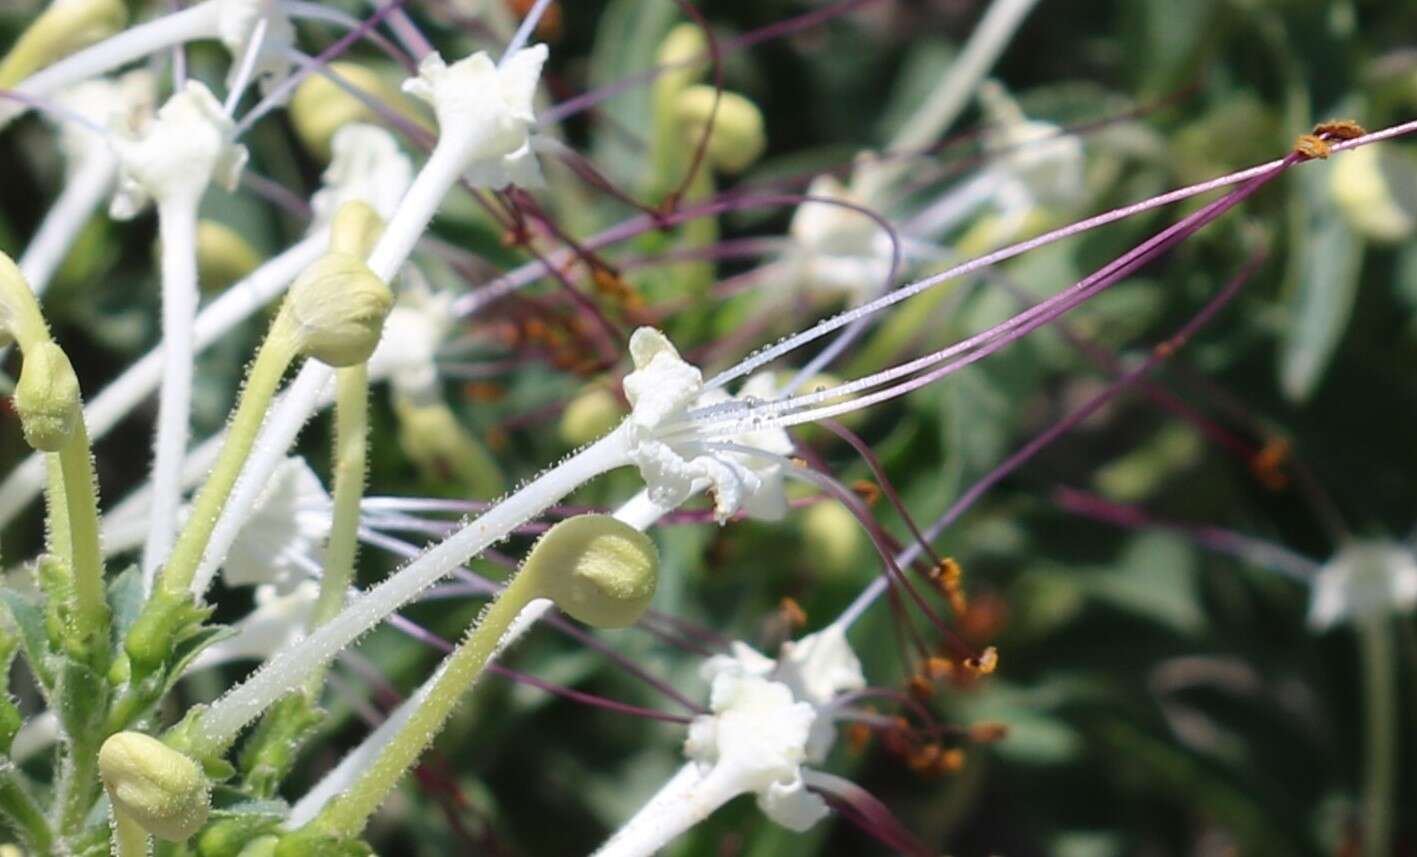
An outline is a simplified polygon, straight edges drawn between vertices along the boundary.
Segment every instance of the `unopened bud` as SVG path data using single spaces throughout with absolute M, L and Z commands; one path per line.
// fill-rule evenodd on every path
M 579 621 L 598 628 L 618 628 L 634 624 L 649 606 L 656 588 L 659 560 L 656 545 L 647 535 L 608 515 L 588 514 L 564 520 L 546 532 L 528 555 L 522 574 L 534 574 L 545 593 L 563 611 Z
M 355 122 L 377 122 L 379 118 L 369 106 L 328 77 L 313 73 L 299 85 L 289 105 L 289 113 L 295 130 L 303 145 L 313 154 L 326 162 L 331 158 L 333 137 L 340 128 Z M 327 67 L 330 73 L 356 90 L 366 93 L 375 101 L 389 104 L 393 109 L 411 119 L 416 116 L 406 98 L 375 70 L 352 62 L 333 62 Z
M 56 0 L 25 31 L 0 63 L 0 88 L 11 88 L 36 72 L 61 59 L 120 31 L 126 26 L 128 17 L 126 7 L 122 0 Z
M 387 285 L 370 269 L 361 256 L 338 249 L 345 247 L 354 248 L 366 240 L 368 224 L 353 206 L 367 208 L 358 203 L 343 206 L 335 224 L 334 250 L 307 268 L 291 287 L 287 303 L 301 350 L 307 355 L 336 368 L 356 365 L 368 360 L 380 340 L 384 321 L 393 305 L 393 296 Z
M 1417 227 L 1417 166 L 1400 150 L 1379 145 L 1370 145 L 1348 151 L 1335 158 L 1329 177 L 1330 191 L 1339 211 L 1350 225 L 1368 239 L 1386 243 L 1396 243 L 1408 239 Z
M 204 291 L 220 291 L 246 277 L 262 263 L 261 256 L 242 235 L 230 227 L 217 221 L 203 220 L 198 223 L 196 249 L 199 268 L 199 284 Z
M 763 117 L 758 107 L 745 97 L 734 92 L 719 92 L 712 86 L 696 85 L 688 88 L 679 95 L 675 103 L 676 116 L 690 144 L 697 144 L 709 122 L 713 122 L 706 152 L 711 163 L 719 170 L 728 173 L 735 173 L 747 168 L 760 157 L 766 146 L 766 137 Z
M 563 411 L 559 426 L 559 432 L 563 440 L 574 447 L 594 441 L 615 427 L 624 417 L 625 409 L 619 400 L 608 390 L 597 387 L 583 393 L 571 401 Z
M 703 31 L 698 25 L 691 23 L 682 23 L 672 28 L 660 45 L 657 58 L 659 65 L 673 66 L 705 57 L 708 52 L 708 43 Z M 694 76 L 706 66 L 701 60 L 693 66 L 691 72 Z M 685 74 L 685 69 L 672 69 L 667 74 Z
M 210 804 L 209 784 L 201 768 L 194 760 L 150 736 L 135 732 L 120 732 L 107 739 L 99 750 L 100 772 L 115 811 L 122 813 L 154 836 L 167 841 L 183 841 L 195 834 L 206 823 Z
M 45 340 L 34 344 L 26 351 L 14 398 L 15 407 L 20 416 L 25 439 L 34 449 L 50 452 L 58 451 L 69 438 L 81 414 L 80 386 L 74 370 L 63 350 L 51 341 Z

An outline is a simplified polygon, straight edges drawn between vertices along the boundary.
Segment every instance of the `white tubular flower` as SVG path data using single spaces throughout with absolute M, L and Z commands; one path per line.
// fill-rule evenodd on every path
M 236 83 L 240 68 L 259 24 L 264 20 L 265 26 L 257 51 L 252 73 L 264 91 L 269 91 L 289 76 L 293 63 L 290 57 L 295 44 L 296 35 L 294 27 L 278 0 L 219 0 L 218 37 L 232 57 L 232 62 L 227 78 L 228 88 Z
M 712 714 L 697 717 L 690 726 L 684 749 L 687 756 L 699 765 L 705 784 L 714 784 L 714 790 L 736 794 L 753 793 L 761 810 L 772 820 L 794 831 L 804 832 L 829 813 L 823 798 L 808 791 L 802 777 L 802 764 L 806 759 L 808 740 L 817 714 L 809 703 L 794 700 L 791 689 L 780 683 L 728 671 L 719 673 L 713 680 L 710 706 Z
M 323 546 L 328 536 L 331 520 L 331 500 L 318 478 L 303 459 L 293 457 L 285 460 L 275 471 L 256 503 L 248 520 L 232 544 L 223 566 L 223 579 L 228 586 L 271 584 L 286 590 L 306 575 L 306 567 L 323 563 Z
M 890 274 L 893 252 L 891 237 L 879 223 L 861 211 L 828 202 L 809 201 L 801 204 L 794 213 L 789 228 L 789 236 L 794 244 L 787 259 L 798 285 L 810 294 L 827 297 L 845 297 L 851 304 L 859 304 L 883 289 Z M 831 175 L 816 176 L 807 190 L 807 196 L 838 201 L 862 208 L 871 206 L 870 188 L 874 159 L 859 158 L 850 188 Z
M 109 212 L 117 219 L 127 219 L 136 215 L 151 199 L 162 200 L 187 195 L 195 201 L 213 180 L 228 189 L 234 189 L 247 159 L 247 149 L 234 141 L 234 126 L 210 91 L 198 81 L 189 80 L 183 90 L 173 95 L 159 110 L 156 119 L 141 137 L 115 135 L 114 144 L 121 162 L 119 187 Z
M 347 202 L 363 202 L 368 204 L 386 221 L 391 217 L 413 180 L 413 170 L 411 162 L 388 131 L 366 123 L 351 123 L 341 128 L 334 136 L 331 143 L 332 159 L 322 176 L 324 186 L 312 197 L 311 204 L 314 214 L 312 230 L 329 225 L 338 210 Z
M 1362 541 L 1348 544 L 1322 567 L 1312 587 L 1308 622 L 1313 629 L 1324 630 L 1342 622 L 1357 622 L 1386 614 L 1411 612 L 1417 605 L 1417 558 L 1409 547 L 1386 541 Z
M 389 379 L 395 393 L 422 402 L 435 397 L 438 391 L 437 351 L 449 333 L 456 318 L 452 310 L 453 295 L 447 291 L 434 291 L 419 283 L 403 290 L 386 320 L 381 340 L 369 362 L 370 379 Z
M 721 524 L 738 511 L 763 520 L 779 520 L 786 512 L 782 465 L 771 458 L 735 451 L 700 450 L 700 442 L 690 434 L 665 440 L 661 436 L 664 429 L 684 426 L 683 419 L 690 408 L 720 403 L 731 398 L 720 391 L 705 391 L 700 370 L 686 362 L 663 334 L 653 328 L 640 328 L 633 334 L 629 346 L 635 369 L 624 378 L 623 389 L 633 409 L 627 420 L 630 442 L 630 460 L 639 468 L 652 502 L 664 509 L 673 509 L 701 489 L 713 494 L 716 518 Z M 776 456 L 788 455 L 794 447 L 784 430 L 774 428 L 745 433 L 731 438 L 731 444 L 758 449 Z M 746 382 L 738 399 L 766 398 L 773 394 L 773 380 L 764 374 Z
M 985 146 L 999 154 L 998 168 L 1007 180 L 998 193 L 1005 208 L 1031 204 L 1070 204 L 1082 196 L 1085 159 L 1081 140 L 1050 123 L 1028 119 L 1017 104 L 996 81 L 986 81 L 980 88 L 980 100 L 990 123 L 985 138 Z
M 426 56 L 420 64 L 419 75 L 406 81 L 403 90 L 431 104 L 437 117 L 442 140 L 457 140 L 463 148 L 464 178 L 477 187 L 500 188 L 512 184 L 530 187 L 542 185 L 541 172 L 532 148 L 531 133 L 534 125 L 533 98 L 548 51 L 544 44 L 522 49 L 499 66 L 483 51 L 449 65 L 435 52 Z

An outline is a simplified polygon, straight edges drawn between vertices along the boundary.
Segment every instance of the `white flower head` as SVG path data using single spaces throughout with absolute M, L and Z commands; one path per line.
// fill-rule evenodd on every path
M 627 420 L 631 446 L 630 459 L 639 468 L 653 503 L 663 508 L 675 508 L 698 490 L 708 489 L 713 495 L 716 519 L 723 522 L 739 511 L 763 520 L 779 520 L 787 510 L 781 463 L 771 458 L 737 451 L 707 451 L 692 448 L 699 442 L 693 438 L 664 440 L 660 431 L 684 417 L 691 408 L 721 403 L 731 398 L 725 392 L 705 391 L 701 371 L 684 360 L 665 336 L 654 328 L 640 328 L 632 335 L 629 347 L 635 370 L 624 377 L 623 388 L 632 410 Z M 730 437 L 731 444 L 758 449 L 776 456 L 788 455 L 794 446 L 784 430 L 767 427 Z M 774 391 L 772 377 L 763 374 L 746 381 L 738 399 L 744 401 L 771 397 Z
M 425 284 L 419 282 L 401 292 L 394 307 L 386 319 L 379 344 L 369 362 L 370 378 L 377 379 L 389 378 L 395 393 L 419 401 L 428 401 L 438 391 L 437 351 L 450 332 L 456 319 L 452 309 L 453 294 L 448 291 L 433 291 Z
M 432 105 L 439 124 L 441 145 L 453 141 L 461 147 L 465 179 L 477 187 L 500 188 L 511 184 L 532 187 L 542 184 L 540 169 L 532 149 L 531 134 L 534 125 L 533 98 L 548 51 L 545 44 L 522 49 L 499 66 L 484 52 L 475 53 L 449 66 L 436 51 L 429 54 L 420 62 L 419 75 L 404 82 L 404 90 Z
M 700 766 L 707 782 L 714 781 L 726 791 L 756 794 L 759 807 L 772 820 L 794 831 L 806 831 L 829 812 L 823 799 L 807 790 L 801 774 L 808 740 L 816 714 L 810 703 L 795 701 L 787 686 L 758 677 L 722 672 L 713 679 L 709 714 L 697 717 L 691 724 L 684 749 L 686 755 Z
M 273 473 L 268 484 L 256 502 L 249 518 L 234 541 L 223 565 L 223 579 L 228 586 L 271 584 L 286 590 L 306 576 L 305 567 L 312 562 L 317 565 L 323 563 L 323 546 L 328 536 L 331 521 L 330 498 L 318 478 L 302 458 L 287 458 Z
M 157 89 L 155 76 L 149 69 L 137 69 L 114 78 L 95 78 L 73 86 L 59 94 L 56 99 L 59 105 L 96 125 L 129 136 L 140 135 L 152 120 L 156 105 Z M 59 125 L 59 143 L 69 169 L 73 170 L 88 158 L 98 145 L 107 148 L 108 144 L 104 136 L 77 123 L 64 122 Z
M 294 26 L 278 0 L 218 0 L 218 37 L 233 59 L 227 79 L 228 88 L 234 84 L 260 22 L 265 20 L 265 30 L 258 46 L 252 74 L 259 82 L 263 92 L 268 91 L 288 77 L 293 66 L 291 56 L 296 37 Z
M 412 182 L 413 165 L 389 132 L 382 128 L 364 123 L 349 123 L 336 132 L 331 142 L 332 160 L 323 175 L 323 188 L 312 197 L 311 204 L 314 214 L 312 229 L 328 225 L 345 202 L 367 202 L 385 221 L 390 218 Z
M 1046 204 L 1066 204 L 1077 200 L 1082 195 L 1085 158 L 1081 140 L 1051 123 L 1028 119 L 1017 104 L 996 81 L 986 81 L 980 88 L 980 99 L 990 122 L 985 139 L 985 146 L 999 154 L 998 167 L 1011 182 L 1001 194 L 1004 198 L 1019 198 Z
M 1321 630 L 1342 622 L 1362 620 L 1391 613 L 1411 612 L 1417 605 L 1417 557 L 1410 548 L 1389 541 L 1364 541 L 1347 544 L 1323 566 L 1313 584 L 1308 619 L 1311 627 Z
M 113 144 L 120 158 L 120 180 L 109 212 L 117 219 L 127 219 L 136 215 L 151 199 L 162 200 L 187 195 L 195 202 L 213 180 L 227 189 L 234 189 L 247 159 L 246 148 L 235 142 L 233 124 L 211 92 L 201 82 L 189 80 L 184 89 L 174 94 L 159 110 L 156 118 L 140 137 L 115 133 Z
M 870 205 L 874 158 L 860 157 L 850 187 L 831 175 L 818 175 L 808 187 L 807 195 L 822 200 L 836 200 L 848 205 L 839 205 L 824 201 L 807 201 L 798 206 L 789 225 L 789 233 L 793 246 L 788 259 L 799 285 L 810 293 L 826 296 L 844 296 L 852 303 L 861 303 L 886 287 L 893 256 L 893 245 L 889 235 L 876 220 L 850 206 L 864 208 Z

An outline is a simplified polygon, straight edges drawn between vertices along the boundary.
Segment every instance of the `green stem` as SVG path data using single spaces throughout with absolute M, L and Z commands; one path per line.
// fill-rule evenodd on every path
M 1365 698 L 1366 738 L 1365 780 L 1362 807 L 1362 857 L 1387 857 L 1391 852 L 1392 812 L 1398 753 L 1397 738 L 1397 706 L 1394 647 L 1389 617 L 1385 613 L 1363 619 L 1358 629 Z
M 58 454 L 52 453 L 43 453 L 45 459 L 47 478 L 45 497 L 46 543 L 46 550 L 64 563 L 66 568 L 72 568 L 72 540 L 69 534 L 69 524 L 62 466 Z
M 61 471 L 69 534 L 75 603 L 75 619 L 84 636 L 100 641 L 99 650 L 105 649 L 109 616 L 103 580 L 104 572 L 99 535 L 98 504 L 95 475 L 84 421 L 80 418 L 69 438 L 57 454 Z
M 54 835 L 42 810 L 23 782 L 20 773 L 13 763 L 7 759 L 0 763 L 0 817 L 4 818 L 11 830 L 22 842 L 30 853 L 37 854 L 49 853 L 53 843 Z
M 288 313 L 282 309 L 258 351 L 228 430 L 227 438 L 212 472 L 195 499 L 191 513 L 175 544 L 158 582 L 158 588 L 170 596 L 185 595 L 200 564 L 215 525 L 256 439 L 267 411 L 285 372 L 298 353 L 298 343 Z
M 367 363 L 337 370 L 336 376 L 335 430 L 332 522 L 318 599 L 310 621 L 311 629 L 327 623 L 343 606 L 348 586 L 352 580 L 357 551 L 360 509 L 366 478 L 368 414 L 368 378 Z
M 534 574 L 519 573 L 485 611 L 480 622 L 441 666 L 423 705 L 416 710 L 372 764 L 339 800 L 331 801 L 309 826 L 327 835 L 348 838 L 359 837 L 372 813 L 380 806 L 442 728 L 465 692 L 475 683 L 517 615 L 534 599 L 542 596 L 542 587 Z
M 146 857 L 149 853 L 149 839 L 147 831 L 123 813 L 114 811 L 112 815 L 113 851 L 114 857 Z

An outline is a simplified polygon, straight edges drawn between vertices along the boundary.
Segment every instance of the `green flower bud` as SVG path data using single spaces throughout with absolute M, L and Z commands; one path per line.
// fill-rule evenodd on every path
M 333 137 L 341 127 L 354 122 L 378 123 L 381 119 L 364 103 L 324 75 L 312 74 L 297 87 L 289 105 L 288 112 L 297 135 L 306 149 L 325 162 L 331 158 Z M 329 63 L 329 71 L 357 89 L 386 104 L 412 121 L 426 127 L 428 123 L 420 119 L 397 87 L 390 85 L 378 71 L 350 62 Z
M 699 57 L 705 57 L 704 60 L 682 68 L 671 69 L 661 76 L 660 81 L 670 81 L 681 86 L 687 85 L 700 78 L 707 66 L 708 43 L 703 31 L 697 24 L 685 22 L 673 27 L 660 44 L 657 59 L 659 65 L 673 66 L 689 62 Z
M 469 493 L 475 496 L 495 496 L 504 489 L 504 479 L 498 464 L 483 444 L 462 424 L 449 406 L 441 400 L 423 402 L 411 396 L 395 396 L 394 409 L 399 425 L 399 441 L 403 450 L 428 479 L 435 482 L 456 481 L 460 494 Z
M 351 255 L 363 259 L 369 256 L 382 233 L 385 224 L 378 212 L 368 203 L 356 200 L 344 203 L 336 212 L 331 224 L 331 252 Z
M 583 393 L 569 403 L 563 412 L 559 425 L 559 432 L 563 440 L 573 446 L 580 446 L 594 441 L 615 427 L 625 415 L 625 409 L 620 402 L 609 390 L 597 387 Z
M 199 283 L 204 292 L 218 292 L 243 279 L 262 264 L 262 257 L 241 234 L 227 225 L 216 221 L 202 220 L 197 224 L 196 249 L 199 268 Z
M 393 305 L 393 296 L 387 285 L 358 256 L 332 251 L 307 268 L 291 286 L 286 307 L 295 326 L 300 351 L 335 368 L 357 365 L 368 360 L 380 340 L 384 321 Z
M 801 519 L 801 531 L 806 557 L 813 568 L 829 575 L 843 574 L 851 570 L 866 542 L 864 531 L 855 516 L 842 505 L 835 502 L 820 502 L 812 505 L 803 512 Z
M 684 90 L 675 101 L 676 117 L 689 143 L 697 144 L 711 118 L 713 125 L 706 152 L 709 161 L 719 170 L 726 173 L 740 172 L 758 159 L 766 148 L 766 137 L 762 112 L 747 98 L 732 92 L 717 93 L 717 106 L 715 111 L 716 88 L 706 85 L 695 85 Z
M 647 535 L 608 515 L 588 514 L 564 520 L 548 530 L 536 544 L 526 559 L 522 573 L 534 575 L 546 598 L 551 598 L 561 610 L 576 619 L 597 628 L 618 628 L 633 624 L 650 605 L 657 583 L 659 559 L 656 545 Z
M 1417 228 L 1417 167 L 1400 150 L 1382 145 L 1362 146 L 1335 157 L 1329 176 L 1330 191 L 1339 211 L 1350 226 L 1370 240 L 1386 243 L 1395 243 L 1407 240 Z
M 167 841 L 182 841 L 194 835 L 206 823 L 210 805 L 209 784 L 200 766 L 193 760 L 156 739 L 138 732 L 120 732 L 108 738 L 99 750 L 100 772 L 115 811 L 125 815 L 154 836 Z
M 0 63 L 0 88 L 9 89 L 52 63 L 121 31 L 127 24 L 127 10 L 123 0 L 57 0 L 31 24 Z
M 23 363 L 14 398 L 15 407 L 20 416 L 25 440 L 35 449 L 50 452 L 58 451 L 69 438 L 82 414 L 79 383 L 71 364 L 62 349 L 51 341 L 43 341 L 34 344 L 24 355 Z

